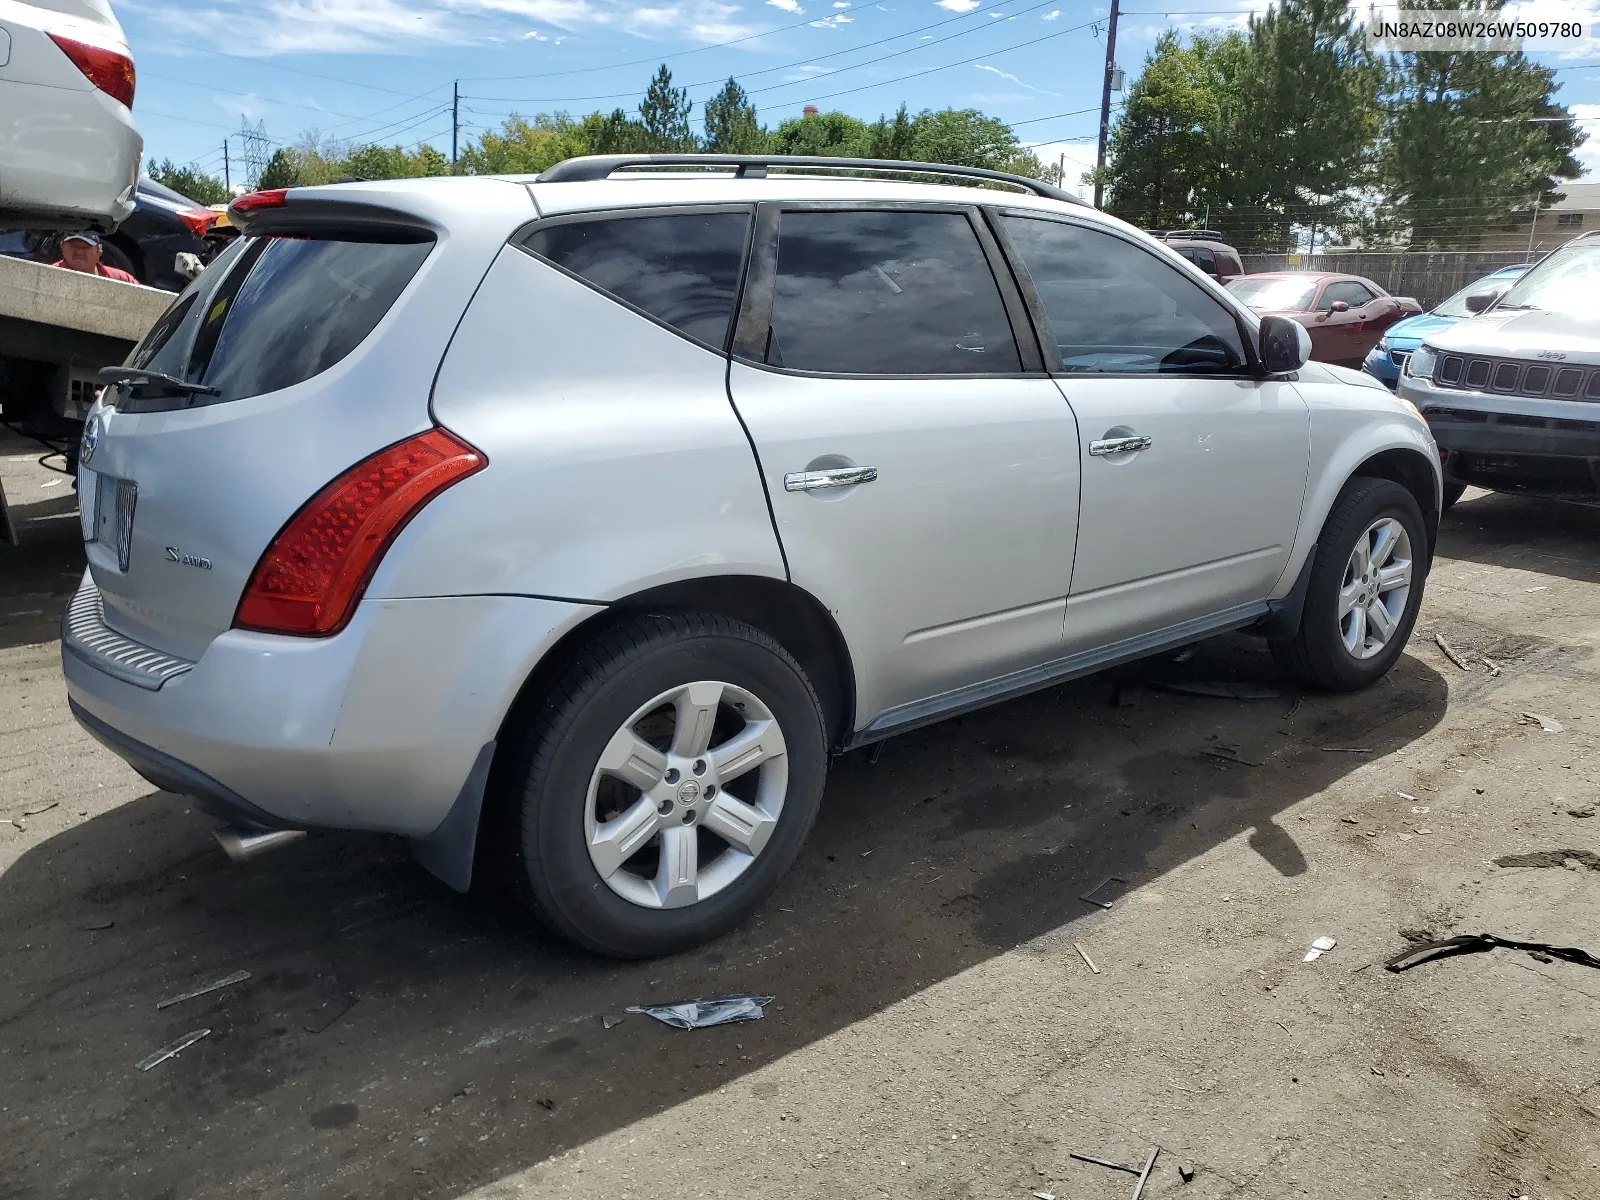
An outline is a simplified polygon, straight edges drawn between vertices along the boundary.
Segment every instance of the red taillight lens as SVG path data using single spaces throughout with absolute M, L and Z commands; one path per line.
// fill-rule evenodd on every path
M 283 527 L 258 562 L 235 613 L 234 628 L 304 636 L 328 636 L 345 626 L 387 547 L 416 513 L 441 491 L 486 466 L 484 455 L 444 430 L 437 428 L 384 449 L 346 472 L 324 488 Z
M 219 214 L 213 211 L 205 209 L 193 209 L 191 210 L 179 210 L 176 214 L 178 218 L 190 231 L 195 236 L 202 239 L 206 236 Z
M 135 92 L 135 69 L 132 60 L 119 52 L 87 44 L 60 35 L 50 34 L 51 38 L 94 86 L 131 109 Z
M 272 189 L 244 194 L 230 203 L 230 212 L 247 212 L 259 209 L 285 207 L 287 189 Z

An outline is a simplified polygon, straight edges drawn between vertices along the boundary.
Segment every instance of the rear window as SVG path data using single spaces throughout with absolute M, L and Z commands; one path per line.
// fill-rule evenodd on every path
M 317 375 L 339 362 L 361 343 L 391 307 L 432 249 L 433 240 L 375 241 L 298 237 L 264 237 L 238 241 L 219 257 L 178 299 L 134 352 L 129 364 L 218 388 L 219 396 L 167 395 L 150 388 L 116 402 L 128 412 L 194 406 L 237 400 L 286 388 Z

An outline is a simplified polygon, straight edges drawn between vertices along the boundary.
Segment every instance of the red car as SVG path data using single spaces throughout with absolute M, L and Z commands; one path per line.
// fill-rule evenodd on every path
M 1353 275 L 1315 272 L 1245 274 L 1228 282 L 1225 287 L 1259 315 L 1282 315 L 1300 322 L 1311 334 L 1313 359 L 1359 369 L 1368 353 L 1391 325 L 1422 310 L 1420 304 L 1411 297 L 1393 296 L 1371 280 Z

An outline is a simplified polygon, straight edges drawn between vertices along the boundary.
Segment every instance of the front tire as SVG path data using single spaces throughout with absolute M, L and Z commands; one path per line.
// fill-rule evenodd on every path
M 513 824 L 512 885 L 529 910 L 553 931 L 590 951 L 637 959 L 677 952 L 721 935 L 756 911 L 797 858 L 819 808 L 827 767 L 827 744 L 820 702 L 801 668 L 776 641 L 751 626 L 715 614 L 642 615 L 597 636 L 554 683 L 537 717 L 512 745 L 510 780 L 520 820 Z
M 1328 690 L 1351 691 L 1366 687 L 1386 673 L 1400 656 L 1413 628 L 1422 600 L 1429 548 L 1422 515 L 1414 497 L 1403 486 L 1385 479 L 1352 478 L 1336 501 L 1320 536 L 1300 626 L 1295 638 L 1271 643 L 1272 653 L 1282 669 L 1299 678 Z

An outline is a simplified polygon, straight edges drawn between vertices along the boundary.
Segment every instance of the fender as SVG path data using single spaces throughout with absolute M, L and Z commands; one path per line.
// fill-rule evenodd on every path
M 1443 481 L 1437 448 L 1425 422 L 1405 403 L 1396 399 L 1376 379 L 1322 364 L 1308 363 L 1295 384 L 1310 408 L 1310 468 L 1299 528 L 1286 566 L 1269 598 L 1282 603 L 1290 597 L 1317 544 L 1321 531 L 1340 492 L 1365 463 L 1386 452 L 1397 451 L 1416 455 L 1433 479 L 1432 513 L 1424 505 L 1424 516 L 1432 536 L 1442 500 Z

